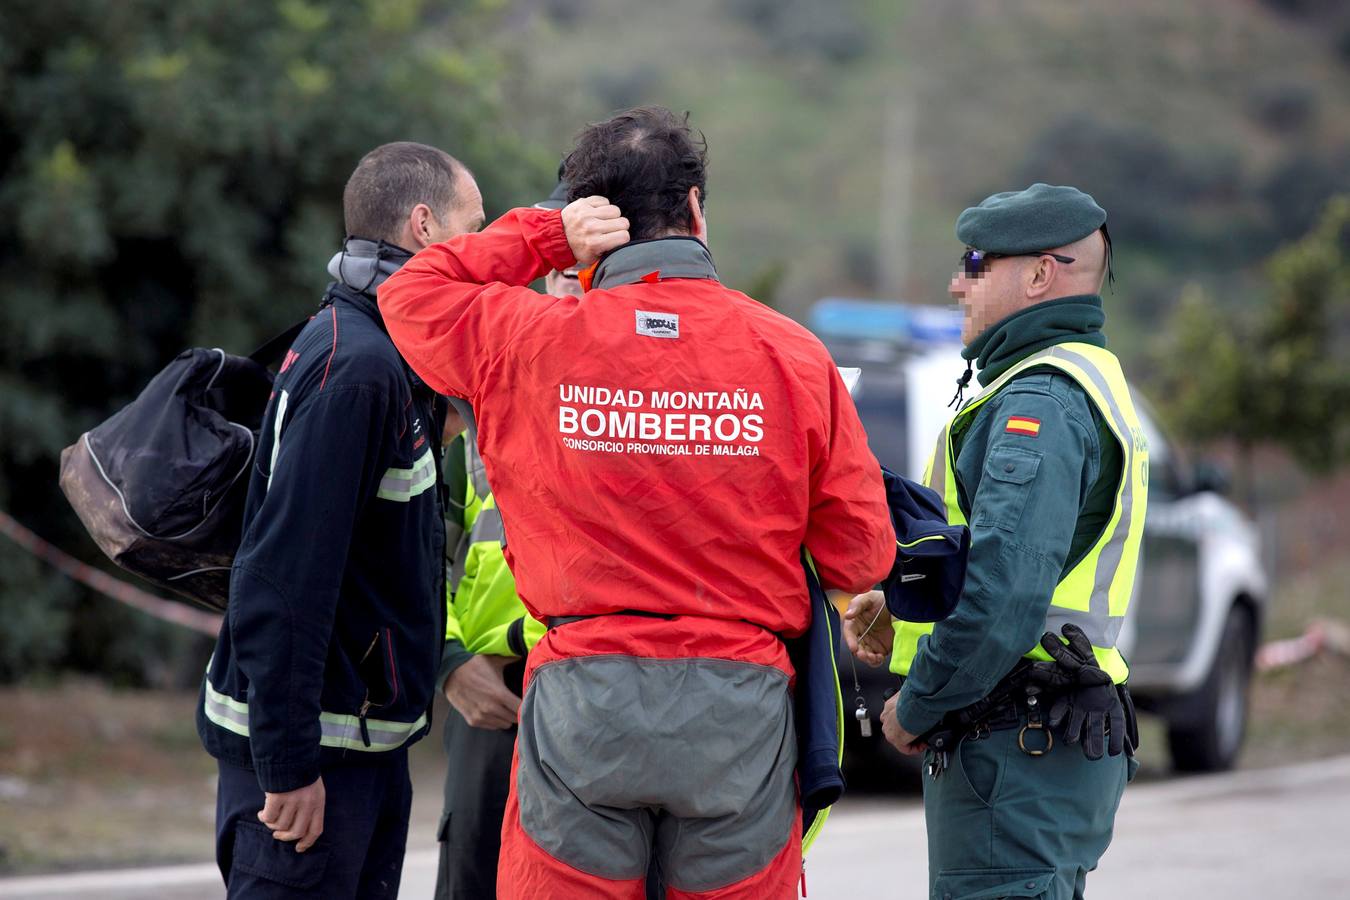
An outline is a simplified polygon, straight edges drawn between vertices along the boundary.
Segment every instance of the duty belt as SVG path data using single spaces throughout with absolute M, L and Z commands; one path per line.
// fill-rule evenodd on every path
M 947 768 L 948 757 L 964 739 L 981 740 L 994 731 L 1020 727 L 1018 734 L 1018 748 L 1025 754 L 1035 757 L 1044 756 L 1055 746 L 1054 734 L 1046 725 L 1047 706 L 1064 693 L 1047 690 L 1033 680 L 1033 670 L 1037 663 L 1022 659 L 1010 673 L 1000 680 L 987 696 L 965 708 L 946 714 L 938 725 L 918 737 L 917 742 L 927 744 L 934 754 L 928 765 L 929 776 L 936 778 Z M 1123 683 L 1115 686 L 1127 711 L 1127 716 L 1132 716 L 1133 706 L 1128 701 L 1128 690 Z M 1134 730 L 1134 723 L 1127 722 L 1127 729 Z
M 926 743 L 934 752 L 927 768 L 931 777 L 939 777 L 947 766 L 948 756 L 964 738 L 981 739 L 993 731 L 1020 726 L 1017 746 L 1029 756 L 1043 756 L 1054 747 L 1054 737 L 1045 724 L 1044 706 L 1048 699 L 1042 686 L 1030 682 L 1032 663 L 1023 659 L 981 700 L 962 709 L 949 713 L 933 728 L 918 737 L 919 742 Z M 1043 739 L 1030 735 L 1040 731 Z

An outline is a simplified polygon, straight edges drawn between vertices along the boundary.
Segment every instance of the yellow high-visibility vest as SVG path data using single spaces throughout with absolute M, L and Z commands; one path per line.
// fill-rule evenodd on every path
M 1052 596 L 1044 630 L 1058 634 L 1066 622 L 1080 626 L 1092 643 L 1099 664 L 1119 684 L 1128 678 L 1128 667 L 1115 645 L 1135 586 L 1147 503 L 1148 445 L 1117 358 L 1103 347 L 1073 342 L 1047 347 L 1015 365 L 958 412 L 941 433 L 923 480 L 943 497 L 951 524 L 967 524 L 969 511 L 961 509 L 955 475 L 954 442 L 973 421 L 978 410 L 1019 374 L 1031 368 L 1052 367 L 1071 377 L 1087 394 L 1121 447 L 1123 464 L 1112 513 L 1103 531 L 1086 555 L 1062 576 Z M 897 621 L 890 669 L 906 676 L 917 650 L 920 636 L 933 632 L 933 624 Z M 1038 644 L 1025 655 L 1036 660 L 1050 658 Z
M 465 448 L 466 482 L 463 502 L 465 531 L 447 579 L 446 640 L 458 640 L 470 653 L 520 657 L 536 645 L 546 630 L 543 624 L 529 615 L 516 591 L 516 583 L 503 555 L 504 530 L 502 519 L 487 481 L 483 464 L 472 441 L 466 435 Z

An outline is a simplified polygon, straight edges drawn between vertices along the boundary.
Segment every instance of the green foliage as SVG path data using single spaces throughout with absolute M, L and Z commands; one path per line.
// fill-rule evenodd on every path
M 786 263 L 780 260 L 776 260 L 769 263 L 752 277 L 741 289 L 743 293 L 771 308 L 778 309 L 779 299 L 779 294 L 787 269 Z
M 62 547 L 97 556 L 54 487 L 58 451 L 135 394 L 155 370 L 185 346 L 202 343 L 241 352 L 313 307 L 326 279 L 322 267 L 341 235 L 339 192 L 356 159 L 379 142 L 407 138 L 444 146 L 475 170 L 491 214 L 546 194 L 557 158 L 580 126 L 620 106 L 651 101 L 690 111 L 711 142 L 710 205 L 713 253 L 726 280 L 792 314 L 824 294 L 876 294 L 890 274 L 877 233 L 899 220 L 907 252 L 899 299 L 940 303 L 956 252 L 951 223 L 969 202 L 1033 179 L 1074 183 L 1095 194 L 1110 211 L 1120 282 L 1108 300 L 1113 347 L 1131 356 L 1158 330 L 1182 284 L 1194 283 L 1169 335 L 1166 411 L 1183 432 L 1255 443 L 1297 434 L 1338 397 L 1334 348 L 1345 345 L 1343 308 L 1328 299 L 1322 336 L 1303 324 L 1307 278 L 1271 268 L 1277 287 L 1268 313 L 1251 310 L 1266 284 L 1260 262 L 1282 243 L 1305 233 L 1330 195 L 1350 189 L 1350 25 L 1336 0 L 1103 4 L 1070 11 L 1054 0 L 1010 0 L 997 16 L 969 0 L 930 3 L 806 0 L 544 0 L 509 5 L 505 0 L 261 0 L 239 4 L 206 0 L 10 0 L 0 38 L 0 504 Z M 0 555 L 0 615 L 64 634 L 71 656 L 36 637 L 23 659 L 135 670 L 136 652 L 96 651 L 102 639 L 137 650 L 127 622 L 38 569 Z M 1298 440 L 1302 459 L 1344 458 L 1343 438 Z
M 341 193 L 347 176 L 363 153 L 386 140 L 414 139 L 446 148 L 473 169 L 492 212 L 529 200 L 549 181 L 549 159 L 502 125 L 501 57 L 471 39 L 495 23 L 497 4 L 314 0 L 222 4 L 211 0 L 18 0 L 7 5 L 5 20 L 24 24 L 0 32 L 0 279 L 0 504 L 45 536 L 94 560 L 97 554 L 55 488 L 58 451 L 134 396 L 154 372 L 185 346 L 203 344 L 244 352 L 314 307 L 327 279 L 323 266 L 342 238 Z M 78 624 L 71 621 L 72 592 L 55 574 L 18 561 L 9 550 L 0 560 L 0 679 L 40 662 L 113 667 L 131 681 L 153 675 L 145 659 L 173 657 L 161 645 L 179 640 L 100 599 L 81 602 Z
M 73 584 L 62 578 L 55 578 L 46 566 L 6 540 L 0 537 L 0 582 L 4 587 L 0 594 L 0 683 L 44 674 L 63 658 L 77 592 Z
M 1240 203 L 1243 187 L 1238 157 L 1219 142 L 1189 153 L 1150 129 L 1110 123 L 1090 114 L 1076 114 L 1056 122 L 1031 145 L 1014 182 L 1021 184 L 1044 180 L 1052 184 L 1090 184 L 1093 196 L 1108 210 L 1110 226 L 1115 234 L 1127 236 L 1132 246 L 1147 246 L 1179 255 L 1208 254 L 1238 265 L 1255 226 Z
M 1350 360 L 1345 351 L 1350 335 L 1350 194 L 1332 199 L 1312 232 L 1278 251 L 1266 267 L 1275 297 L 1262 315 L 1257 332 L 1257 347 L 1262 348 L 1261 372 L 1271 411 L 1272 439 L 1286 447 L 1299 461 L 1316 470 L 1326 470 L 1350 460 Z
M 1159 396 L 1165 400 L 1164 412 L 1173 426 L 1194 440 L 1207 441 L 1231 438 L 1246 446 L 1256 443 L 1264 433 L 1258 416 L 1253 408 L 1254 369 L 1252 356 L 1235 326 L 1200 287 L 1193 285 L 1184 290 L 1170 322 L 1162 361 L 1165 374 Z
M 1120 280 L 1108 302 L 1112 343 L 1132 364 L 1186 282 L 1203 283 L 1226 311 L 1253 304 L 1262 286 L 1260 262 L 1281 244 L 1307 231 L 1328 196 L 1350 188 L 1350 67 L 1344 66 L 1336 16 L 1291 12 L 1288 20 L 1267 5 L 1211 0 L 1070 5 L 1054 0 L 1010 0 L 994 5 L 966 0 L 914 3 L 744 0 L 543 0 L 508 38 L 534 51 L 507 83 L 524 126 L 561 150 L 581 121 L 595 121 L 617 106 L 655 101 L 688 111 L 709 139 L 711 245 L 721 273 L 734 284 L 748 284 L 770 259 L 787 262 L 777 308 L 799 316 L 820 296 L 846 294 L 942 304 L 958 247 L 951 228 L 961 209 L 987 195 L 1040 180 L 1078 185 L 1101 201 L 1110 214 Z M 888 241 L 904 250 L 902 272 Z
M 863 55 L 868 48 L 869 35 L 865 24 L 850 3 L 821 3 L 810 0 L 730 0 L 726 7 L 729 18 L 743 22 L 768 41 L 776 52 L 804 55 L 816 55 L 831 63 L 848 63 Z
M 1350 334 L 1350 195 L 1329 202 L 1320 220 L 1308 234 L 1278 251 L 1266 265 L 1273 298 L 1254 314 L 1223 313 L 1199 288 L 1188 288 L 1170 322 L 1162 362 L 1165 411 L 1177 429 L 1202 442 L 1230 438 L 1246 450 L 1263 443 L 1281 446 L 1309 469 L 1321 472 L 1350 461 L 1350 360 L 1343 351 Z

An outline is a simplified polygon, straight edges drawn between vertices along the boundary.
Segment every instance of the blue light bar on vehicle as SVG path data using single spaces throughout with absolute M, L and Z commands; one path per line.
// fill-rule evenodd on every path
M 928 344 L 960 343 L 961 314 L 950 308 L 846 298 L 829 297 L 819 300 L 811 308 L 808 327 L 817 335 L 823 337 L 886 340 L 905 343 Z

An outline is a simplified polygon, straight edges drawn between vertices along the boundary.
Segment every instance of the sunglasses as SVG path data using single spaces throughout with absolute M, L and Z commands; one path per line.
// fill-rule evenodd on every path
M 1063 264 L 1070 264 L 1075 262 L 1076 258 L 1071 257 L 1046 251 L 1038 251 L 1019 253 L 1006 253 L 986 252 L 973 248 L 969 248 L 961 255 L 961 261 L 965 277 L 977 277 L 986 270 L 990 261 L 1001 258 L 1048 256 Z

